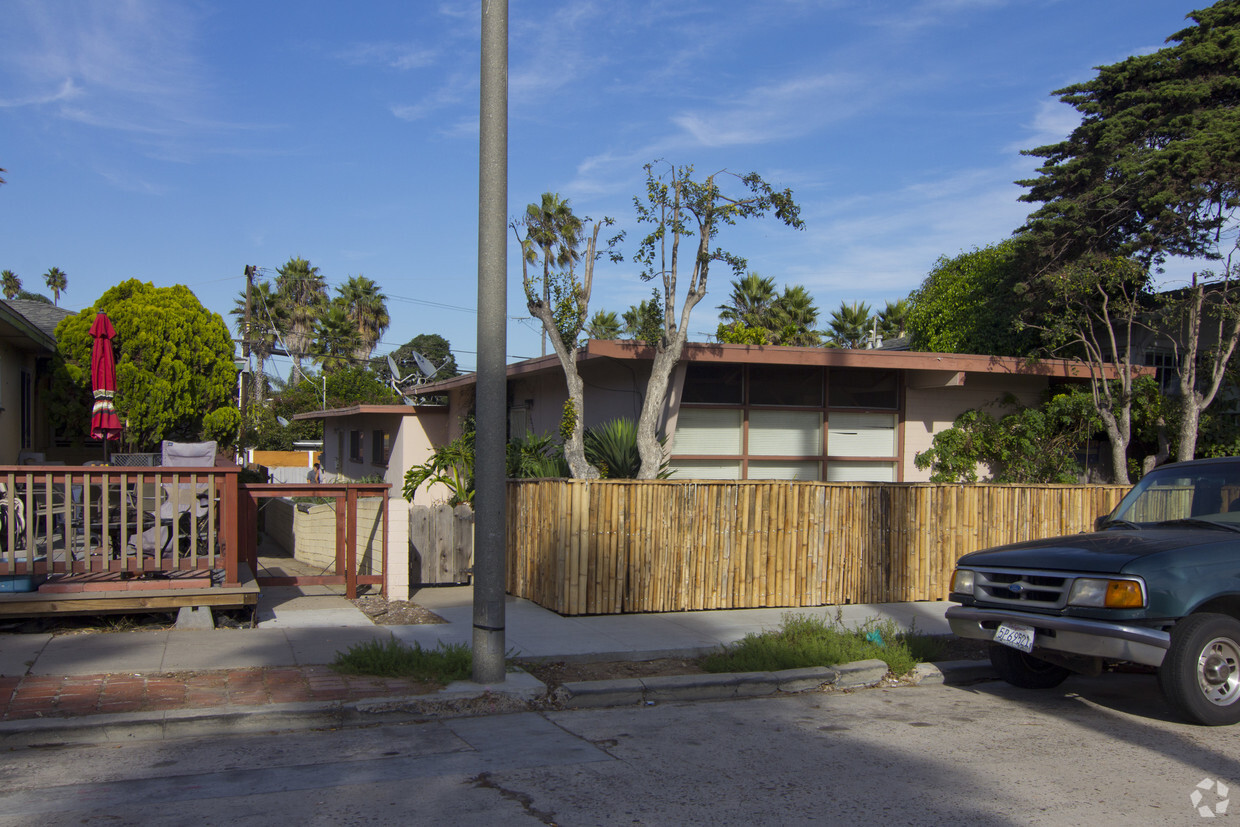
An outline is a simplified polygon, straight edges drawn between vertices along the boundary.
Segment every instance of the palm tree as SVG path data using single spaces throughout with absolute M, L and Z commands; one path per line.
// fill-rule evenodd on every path
M 776 344 L 788 346 L 817 346 L 820 342 L 820 334 L 814 329 L 817 324 L 819 313 L 812 297 L 804 286 L 797 285 L 785 288 L 784 293 L 774 302 L 770 315 Z
M 21 280 L 12 270 L 6 269 L 0 273 L 0 288 L 2 288 L 4 296 L 6 300 L 12 300 L 18 296 L 22 289 L 22 284 Z
M 67 287 L 67 275 L 57 267 L 51 267 L 44 276 L 47 287 L 52 291 L 54 299 L 53 303 L 58 305 L 59 296 Z
M 861 348 L 870 336 L 870 328 L 873 322 L 868 305 L 864 302 L 842 303 L 840 308 L 832 313 L 828 335 L 828 342 L 830 346 L 844 348 Z
M 278 270 L 275 282 L 277 301 L 289 326 L 285 338 L 285 343 L 293 362 L 293 379 L 301 376 L 301 359 L 308 353 L 318 317 L 327 304 L 326 283 L 318 268 L 313 266 L 304 258 L 294 257 Z
M 255 378 L 255 399 L 261 403 L 265 395 L 267 384 L 265 372 L 265 361 L 271 358 L 279 343 L 280 334 L 285 325 L 280 306 L 270 282 L 263 280 L 254 283 L 251 295 L 251 313 L 248 337 L 251 353 L 256 357 L 257 371 Z M 236 318 L 238 331 L 245 337 L 246 296 L 243 290 L 230 313 Z
M 745 327 L 773 330 L 771 315 L 777 296 L 773 278 L 764 278 L 755 272 L 751 271 L 742 279 L 732 281 L 732 289 L 728 303 L 718 307 L 720 318 L 725 323 L 741 322 Z
M 342 302 L 349 316 L 357 327 L 361 343 L 354 356 L 358 360 L 368 360 L 379 340 L 390 324 L 390 318 L 386 305 L 386 297 L 375 282 L 359 274 L 355 277 L 349 277 L 343 285 L 337 288 L 339 294 L 338 301 Z
M 621 319 L 615 311 L 598 310 L 587 323 L 585 330 L 590 339 L 607 340 L 620 338 L 622 327 Z
M 908 299 L 904 298 L 895 302 L 887 301 L 885 307 L 878 315 L 879 325 L 878 329 L 882 339 L 893 339 L 904 335 L 908 315 L 910 308 Z
M 313 356 L 321 365 L 325 374 L 347 367 L 352 363 L 354 356 L 360 345 L 361 336 L 345 305 L 338 300 L 333 302 L 315 323 L 314 332 Z
M 542 193 L 540 203 L 527 205 L 524 223 L 527 230 L 524 253 L 526 260 L 532 263 L 538 260 L 540 251 L 543 267 L 542 300 L 545 307 L 552 304 L 552 266 L 571 270 L 580 257 L 578 250 L 582 240 L 583 221 L 573 214 L 568 198 L 560 198 L 558 193 Z M 545 327 L 542 334 L 542 355 L 546 355 L 546 332 Z M 565 342 L 566 347 L 572 347 L 575 343 Z M 527 300 L 533 301 L 535 297 L 527 295 Z

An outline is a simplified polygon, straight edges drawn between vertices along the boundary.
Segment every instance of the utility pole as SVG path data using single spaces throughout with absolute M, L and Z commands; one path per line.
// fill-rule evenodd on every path
M 248 264 L 245 268 L 246 284 L 244 325 L 242 335 L 242 350 L 247 369 L 249 368 L 251 323 L 252 313 L 252 292 L 256 267 Z M 242 396 L 241 413 L 243 425 L 248 406 L 250 391 L 248 387 Z
M 507 0 L 483 0 L 481 22 L 478 278 L 477 379 L 475 465 L 475 554 L 473 611 L 473 681 L 484 684 L 501 683 L 505 680 L 505 627 L 506 483 L 505 455 L 506 427 L 506 322 L 508 6 Z
M 243 369 L 239 378 L 240 398 L 239 402 L 240 422 L 237 437 L 237 444 L 239 451 L 242 447 L 242 441 L 245 430 L 246 417 L 250 392 L 247 374 L 249 366 L 251 319 L 252 312 L 251 299 L 254 277 L 257 267 L 248 264 L 244 269 L 246 280 L 246 288 L 245 292 L 246 300 L 244 321 L 242 331 L 242 348 L 245 367 Z

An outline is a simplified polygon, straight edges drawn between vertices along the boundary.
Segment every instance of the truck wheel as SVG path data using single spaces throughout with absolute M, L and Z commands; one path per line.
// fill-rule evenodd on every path
M 989 655 L 993 668 L 1003 680 L 1015 686 L 1028 689 L 1047 689 L 1055 687 L 1062 683 L 1071 673 L 1069 669 L 1039 659 L 1016 649 L 999 644 L 990 644 Z
M 1189 616 L 1171 629 L 1171 644 L 1158 673 L 1160 686 L 1167 700 L 1186 717 L 1195 722 L 1212 726 L 1240 723 L 1240 622 L 1228 615 L 1204 613 Z

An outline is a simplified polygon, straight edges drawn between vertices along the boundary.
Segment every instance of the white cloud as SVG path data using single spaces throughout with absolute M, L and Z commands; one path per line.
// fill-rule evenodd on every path
M 12 108 L 28 106 L 35 106 L 70 100 L 82 94 L 82 90 L 73 82 L 72 78 L 66 78 L 55 92 L 41 94 L 37 93 L 23 98 L 0 99 L 0 108 Z
M 741 96 L 725 103 L 713 111 L 696 111 L 674 116 L 673 121 L 699 145 L 713 147 L 759 144 L 778 140 L 797 138 L 820 129 L 826 123 L 846 119 L 866 105 L 867 97 L 860 94 L 867 81 L 860 76 L 827 73 L 816 75 L 805 75 L 773 85 L 754 87 Z
M 1031 123 L 1027 124 L 1028 132 L 1021 139 L 1003 148 L 1008 152 L 1018 152 L 1022 150 L 1064 141 L 1081 122 L 1080 113 L 1072 107 L 1057 100 L 1047 100 L 1039 103 Z

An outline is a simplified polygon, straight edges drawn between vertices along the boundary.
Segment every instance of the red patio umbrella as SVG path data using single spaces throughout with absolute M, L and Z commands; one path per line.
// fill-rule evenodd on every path
M 91 437 L 105 440 L 105 455 L 107 440 L 120 438 L 122 427 L 114 406 L 113 398 L 116 387 L 115 366 L 112 341 L 115 335 L 115 329 L 106 313 L 99 312 L 89 331 L 94 339 L 91 360 L 91 376 L 94 399 L 91 418 Z

